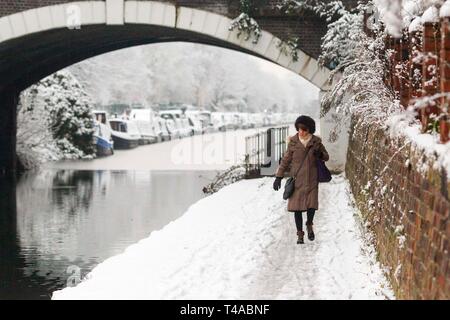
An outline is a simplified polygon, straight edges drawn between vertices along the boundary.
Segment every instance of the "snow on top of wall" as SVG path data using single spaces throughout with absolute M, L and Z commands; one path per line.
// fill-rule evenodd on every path
M 416 17 L 411 23 L 409 26 L 409 30 L 410 34 L 412 32 L 420 31 L 423 25 L 423 22 L 421 17 Z
M 422 17 L 423 24 L 424 23 L 434 23 L 439 21 L 439 13 L 438 9 L 434 6 L 431 6 L 425 11 Z
M 380 15 L 380 19 L 385 23 L 386 29 L 388 33 L 396 37 L 401 37 L 403 27 L 404 27 L 401 14 L 402 6 L 401 2 L 396 1 L 380 0 L 374 0 L 374 4 L 376 5 Z
M 440 10 L 440 17 L 450 17 L 450 0 L 447 0 L 443 5 Z
M 423 10 L 423 2 L 419 0 L 410 0 L 406 1 L 403 1 L 403 10 L 405 14 L 410 16 L 413 17 L 420 15 Z
M 402 29 L 411 27 L 411 23 L 415 21 L 415 23 L 410 31 L 417 31 L 421 25 L 416 20 L 417 17 L 422 17 L 422 23 L 439 21 L 439 14 L 443 17 L 443 12 L 439 13 L 439 8 L 444 8 L 444 16 L 450 16 L 450 7 L 445 7 L 448 5 L 443 3 L 450 1 L 438 0 L 400 0 L 396 1 L 386 0 L 374 0 L 374 3 L 380 14 L 380 18 L 384 23 L 389 34 L 396 37 L 400 37 L 402 34 Z
M 417 17 L 421 15 L 422 12 L 423 14 L 423 5 L 422 1 L 413 0 L 409 0 L 407 1 L 403 1 L 403 6 L 402 11 L 404 26 L 408 27 L 411 22 Z
M 433 169 L 439 170 L 440 168 L 444 168 L 449 174 L 450 172 L 450 143 L 443 144 L 439 142 L 439 135 L 437 134 L 421 133 L 421 125 L 415 120 L 414 111 L 409 109 L 401 113 L 394 114 L 387 119 L 386 124 L 388 126 L 390 137 L 393 138 L 405 137 L 409 143 L 417 149 L 422 150 L 428 159 L 435 159 Z M 423 163 L 422 167 L 418 168 L 420 172 L 424 173 L 429 169 L 427 164 Z M 447 177 L 450 182 L 450 173 Z

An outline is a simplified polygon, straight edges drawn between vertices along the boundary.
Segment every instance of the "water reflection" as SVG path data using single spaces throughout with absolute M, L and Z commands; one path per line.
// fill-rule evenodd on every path
M 15 188 L 15 181 L 4 181 L 0 183 L 0 233 L 1 239 L 0 262 L 0 298 L 24 299 L 29 298 L 49 298 L 52 292 L 65 286 L 69 275 L 67 268 L 71 266 L 79 266 L 82 277 L 100 262 L 123 251 L 129 245 L 147 237 L 154 230 L 158 230 L 171 221 L 179 217 L 191 204 L 204 196 L 201 190 L 215 175 L 216 171 L 102 171 L 46 170 L 39 172 L 30 172 L 20 178 Z

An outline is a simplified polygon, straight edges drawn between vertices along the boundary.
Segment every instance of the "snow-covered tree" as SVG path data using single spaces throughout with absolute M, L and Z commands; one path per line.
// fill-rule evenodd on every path
M 93 156 L 95 152 L 95 148 L 93 142 L 93 136 L 94 130 L 91 109 L 93 104 L 89 97 L 80 84 L 71 73 L 65 70 L 56 73 L 42 80 L 39 84 L 42 88 L 42 98 L 46 108 L 49 112 L 50 116 L 50 124 L 52 132 L 58 146 L 66 158 L 80 158 Z
M 336 18 L 341 16 L 347 12 L 347 10 L 341 1 L 337 0 L 326 1 L 328 0 L 280 0 L 277 5 L 279 9 L 288 14 L 295 12 L 298 13 L 304 11 L 311 11 L 324 18 L 329 22 Z
M 89 97 L 75 78 L 65 69 L 49 76 L 22 92 L 18 109 L 17 151 L 21 164 L 26 168 L 33 168 L 46 161 L 64 159 L 93 158 L 95 151 L 93 140 L 93 119 L 91 114 L 92 102 Z
M 233 97 L 237 101 L 245 100 L 249 111 L 262 111 L 277 103 L 280 108 L 297 112 L 301 111 L 304 102 L 316 97 L 318 90 L 307 83 L 296 74 L 257 58 L 241 53 L 226 49 L 191 43 L 166 43 L 141 46 L 116 51 L 87 60 L 69 68 L 84 86 L 99 105 L 140 103 L 145 106 L 152 106 L 161 103 L 186 103 L 213 110 L 222 110 L 224 100 Z M 283 98 L 287 105 L 283 106 Z
M 36 85 L 24 91 L 21 94 L 17 109 L 17 139 L 16 150 L 21 169 L 29 169 L 36 168 L 42 163 L 51 160 L 59 160 L 59 151 L 55 142 L 50 127 L 49 111 L 39 106 L 37 101 L 39 91 Z
M 356 56 L 355 43 L 362 41 L 361 35 L 362 35 L 361 31 L 363 27 L 363 18 L 362 14 L 356 13 L 352 13 L 345 10 L 341 10 L 342 15 L 335 21 L 329 24 L 326 35 L 322 38 L 321 55 L 318 62 L 333 69 L 337 69 L 344 68 L 355 60 Z
M 322 115 L 333 107 L 337 107 L 336 111 L 349 119 L 351 114 L 357 112 L 362 112 L 367 123 L 382 122 L 390 115 L 402 110 L 392 90 L 385 85 L 384 80 L 384 71 L 386 67 L 385 62 L 381 57 L 380 51 L 384 50 L 384 42 L 382 36 L 375 41 L 364 35 L 361 29 L 359 36 L 362 40 L 354 43 L 354 54 L 358 58 L 349 63 L 343 71 L 341 79 L 325 97 L 322 102 Z

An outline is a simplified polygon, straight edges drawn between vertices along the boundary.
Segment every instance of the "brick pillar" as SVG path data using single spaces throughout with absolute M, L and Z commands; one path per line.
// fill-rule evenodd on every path
M 385 46 L 386 52 L 389 52 L 390 54 L 387 59 L 387 68 L 386 68 L 384 77 L 386 86 L 391 87 L 392 89 L 393 85 L 393 78 L 392 78 L 394 70 L 393 65 L 393 55 L 391 51 L 393 50 L 393 38 L 389 35 L 387 35 L 385 39 Z
M 409 104 L 410 88 L 410 76 L 409 72 L 410 68 L 410 49 L 408 33 L 404 31 L 401 41 L 401 47 L 400 56 L 401 60 L 400 81 L 400 101 L 402 105 L 406 108 Z
M 17 161 L 16 154 L 16 131 L 17 121 L 16 123 L 17 106 L 19 95 L 14 89 L 9 88 L 2 91 L 0 91 L 0 105 L 2 106 L 0 114 L 0 176 L 3 176 L 15 173 Z
M 446 17 L 441 19 L 441 40 L 440 63 L 440 89 L 442 93 L 450 94 L 450 26 L 450 17 Z M 441 112 L 442 112 L 439 125 L 441 141 L 442 143 L 446 143 L 450 140 L 449 133 L 450 122 L 449 111 L 449 105 L 450 99 L 444 95 L 441 99 Z
M 410 83 L 409 98 L 411 102 L 418 98 L 422 96 L 422 72 L 423 74 L 422 65 L 422 49 L 423 31 L 414 31 L 409 34 L 410 57 Z
M 392 64 L 392 68 L 391 72 L 392 76 L 392 85 L 393 89 L 398 97 L 400 97 L 401 87 L 401 80 L 402 58 L 402 40 L 399 38 L 393 38 L 393 51 L 394 51 L 391 57 Z
M 440 37 L 440 31 L 439 24 L 426 22 L 424 25 L 423 44 L 424 63 L 423 61 L 423 80 L 422 84 L 423 88 L 423 95 L 430 97 L 438 93 L 439 91 L 439 65 Z M 426 131 L 432 117 L 439 115 L 439 108 L 436 104 L 440 101 L 435 101 L 435 104 L 429 104 L 420 109 L 420 113 L 422 125 L 422 132 Z

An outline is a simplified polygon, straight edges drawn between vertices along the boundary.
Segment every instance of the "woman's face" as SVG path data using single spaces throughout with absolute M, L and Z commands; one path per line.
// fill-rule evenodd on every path
M 300 126 L 298 132 L 299 136 L 303 138 L 304 137 L 308 136 L 309 133 L 307 128 L 306 128 L 302 126 Z

